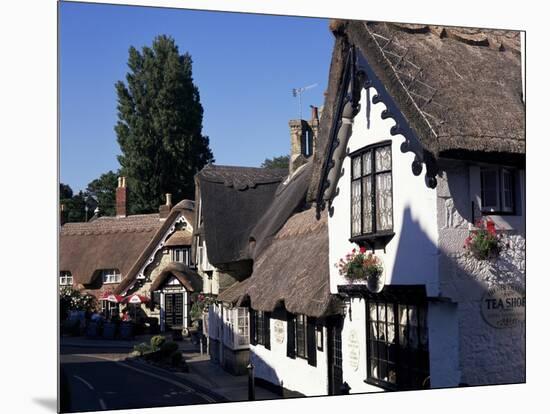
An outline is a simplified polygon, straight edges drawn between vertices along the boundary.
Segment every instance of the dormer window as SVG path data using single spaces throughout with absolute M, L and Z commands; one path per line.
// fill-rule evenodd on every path
M 60 273 L 59 282 L 60 286 L 72 286 L 73 282 L 73 277 L 70 271 L 61 271 Z
M 100 271 L 102 275 L 102 280 L 104 284 L 116 283 L 120 283 L 121 281 L 121 275 L 118 269 L 104 269 Z
M 389 241 L 393 233 L 393 208 L 391 143 L 385 142 L 367 147 L 351 154 L 351 242 L 362 243 L 375 248 L 386 246 L 384 240 Z
M 172 260 L 173 262 L 182 263 L 186 265 L 189 265 L 189 249 L 187 248 L 173 248 L 171 251 L 172 256 Z
M 484 214 L 513 214 L 515 210 L 514 174 L 514 170 L 510 168 L 496 167 L 483 167 L 481 170 L 481 209 Z

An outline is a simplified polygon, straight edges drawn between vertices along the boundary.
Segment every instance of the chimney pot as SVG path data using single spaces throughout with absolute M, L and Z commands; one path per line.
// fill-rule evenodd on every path
M 162 219 L 166 219 L 168 216 L 171 210 L 172 206 L 172 194 L 170 193 L 166 193 L 166 204 L 160 206 L 159 209 L 159 218 Z
M 116 190 L 116 217 L 126 217 L 127 187 L 126 189 L 125 177 L 118 177 L 118 187 Z

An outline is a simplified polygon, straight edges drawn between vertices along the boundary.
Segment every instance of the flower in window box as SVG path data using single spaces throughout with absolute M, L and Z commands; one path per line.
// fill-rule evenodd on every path
M 502 248 L 501 236 L 497 234 L 495 223 L 489 218 L 485 220 L 481 219 L 475 223 L 476 229 L 470 232 L 470 235 L 465 240 L 463 248 L 475 258 L 479 260 L 488 260 L 497 258 Z
M 361 280 L 377 280 L 382 276 L 383 268 L 382 264 L 379 258 L 372 253 L 368 253 L 364 247 L 361 247 L 359 251 L 354 249 L 338 262 L 334 265 L 338 270 L 340 275 L 344 276 L 349 282 L 353 282 Z

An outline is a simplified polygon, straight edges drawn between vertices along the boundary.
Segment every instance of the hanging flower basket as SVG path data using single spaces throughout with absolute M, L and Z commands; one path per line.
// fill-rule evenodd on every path
M 463 246 L 469 254 L 478 260 L 490 260 L 498 257 L 503 246 L 502 245 L 501 236 L 497 234 L 495 224 L 490 218 L 485 220 L 481 219 L 475 223 L 476 229 L 470 232 L 470 235 L 466 239 Z
M 362 247 L 358 251 L 354 249 L 338 262 L 334 265 L 338 270 L 340 275 L 344 276 L 348 282 L 352 282 L 364 280 L 371 281 L 377 281 L 381 278 L 383 271 L 383 267 L 380 259 L 371 253 L 366 253 L 366 248 Z

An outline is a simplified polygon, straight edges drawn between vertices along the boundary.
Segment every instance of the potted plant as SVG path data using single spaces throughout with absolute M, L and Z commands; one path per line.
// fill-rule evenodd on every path
M 490 260 L 498 257 L 502 247 L 501 237 L 497 233 L 495 223 L 489 218 L 485 220 L 481 219 L 477 221 L 475 225 L 476 227 L 465 240 L 463 247 L 470 255 L 479 260 Z
M 374 281 L 379 280 L 383 272 L 383 267 L 380 259 L 372 253 L 367 253 L 366 248 L 365 247 L 361 247 L 358 252 L 355 248 L 337 263 L 335 265 L 338 269 L 340 275 L 344 276 L 349 282 L 353 282 L 361 280 Z

